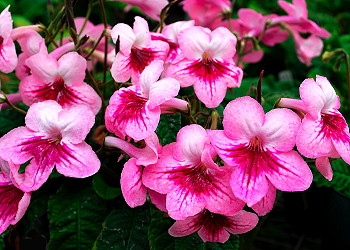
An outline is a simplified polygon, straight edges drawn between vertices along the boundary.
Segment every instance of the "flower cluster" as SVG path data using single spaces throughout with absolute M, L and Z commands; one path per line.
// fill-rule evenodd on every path
M 300 86 L 301 100 L 282 98 L 277 108 L 265 113 L 260 103 L 247 95 L 230 101 L 223 111 L 222 130 L 218 130 L 214 114 L 211 126 L 193 118 L 195 104 L 202 103 L 206 106 L 195 111 L 206 111 L 221 105 L 229 88 L 238 88 L 242 83 L 244 64 L 260 61 L 264 53 L 258 43 L 273 46 L 286 40 L 290 33 L 293 37 L 298 58 L 309 66 L 312 58 L 320 54 L 323 46 L 321 38 L 327 38 L 330 34 L 308 18 L 305 0 L 294 0 L 293 4 L 282 1 L 277 2 L 289 14 L 281 17 L 274 14 L 265 16 L 251 9 L 239 9 L 237 19 L 231 19 L 231 4 L 229 0 L 210 1 L 184 0 L 181 4 L 192 20 L 176 22 L 162 27 L 156 32 L 150 32 L 146 19 L 137 16 L 132 27 L 121 22 L 111 28 L 107 25 L 94 25 L 86 19 L 76 18 L 69 25 L 73 35 L 60 41 L 51 40 L 51 47 L 39 32 L 46 30 L 40 25 L 12 28 L 12 21 L 8 6 L 0 15 L 0 72 L 7 73 L 14 71 L 19 81 L 18 87 L 19 93 L 0 94 L 2 108 L 22 102 L 29 107 L 25 117 L 25 125 L 13 129 L 0 138 L 0 232 L 19 221 L 28 207 L 31 193 L 39 189 L 48 179 L 54 168 L 65 177 L 85 178 L 93 175 L 99 171 L 103 159 L 99 159 L 92 146 L 85 141 L 96 121 L 111 133 L 103 139 L 101 150 L 109 147 L 118 148 L 129 156 L 121 172 L 120 186 L 126 202 L 130 207 L 142 206 L 149 196 L 153 204 L 177 221 L 169 229 L 170 236 L 181 237 L 197 231 L 203 241 L 224 242 L 233 234 L 242 234 L 254 228 L 258 222 L 258 215 L 243 210 L 246 205 L 251 208 L 260 216 L 267 214 L 273 207 L 277 190 L 292 192 L 308 190 L 313 178 L 311 171 L 302 156 L 316 159 L 316 166 L 327 179 L 332 179 L 332 171 L 328 157 L 341 157 L 350 165 L 350 137 L 348 125 L 339 111 L 340 105 L 339 99 L 327 78 L 319 76 L 314 79 L 306 79 Z M 191 119 L 178 132 L 174 142 L 162 146 L 156 132 L 163 113 L 179 113 Z M 129 6 L 136 6 L 152 19 L 164 21 L 161 10 L 167 7 L 167 1 L 150 1 L 124 0 Z M 108 83 L 95 80 L 93 74 L 102 62 L 105 69 L 110 71 L 114 83 L 113 94 L 109 96 L 103 90 Z M 194 94 L 185 98 L 181 91 L 192 86 Z M 21 52 L 17 54 L 14 41 L 18 43 Z M 309 38 L 303 38 L 299 33 L 310 33 Z

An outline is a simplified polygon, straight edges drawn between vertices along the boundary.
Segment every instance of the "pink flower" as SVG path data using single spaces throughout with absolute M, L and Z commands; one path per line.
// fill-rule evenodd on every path
M 100 166 L 100 162 L 93 150 L 84 140 L 94 123 L 94 114 L 88 106 L 83 104 L 78 104 L 64 109 L 55 101 L 49 100 L 42 102 L 36 103 L 31 106 L 25 118 L 26 126 L 15 128 L 5 135 L 0 140 L 0 157 L 15 164 L 22 164 L 30 161 L 23 174 L 18 173 L 19 165 L 11 169 L 11 173 L 19 187 L 25 191 L 32 191 L 38 189 L 48 178 L 55 165 L 58 172 L 66 176 L 71 177 L 82 178 L 90 176 L 97 172 Z
M 315 35 L 311 35 L 307 38 L 305 39 L 300 36 L 298 32 L 293 31 L 290 33 L 292 33 L 294 40 L 296 50 L 298 58 L 301 62 L 309 66 L 311 65 L 311 60 L 312 58 L 320 56 L 322 52 L 323 47 L 323 43 L 321 39 L 317 36 Z
M 0 71 L 4 73 L 8 73 L 12 72 L 15 68 L 17 64 L 17 56 L 15 46 L 13 41 L 11 37 L 12 27 L 12 18 L 8 8 L 11 6 L 8 6 L 1 12 L 0 17 Z
M 165 146 L 159 160 L 156 164 L 147 166 L 144 170 L 142 179 L 145 186 L 162 194 L 166 194 L 166 208 L 171 218 L 178 220 L 182 220 L 199 213 L 205 208 L 212 212 L 227 215 L 235 214 L 243 208 L 244 203 L 236 198 L 233 194 L 229 185 L 229 174 L 226 173 L 225 168 L 220 168 L 212 161 L 215 156 L 215 152 L 210 143 L 205 130 L 200 125 L 190 125 L 181 129 L 178 134 L 176 142 Z
M 127 9 L 129 9 L 133 6 L 139 7 L 142 12 L 150 17 L 155 20 L 159 20 L 160 19 L 159 17 L 162 10 L 168 3 L 168 1 L 166 0 L 119 0 L 117 1 L 125 3 L 131 6 Z
M 302 191 L 307 189 L 310 185 L 312 181 L 312 174 L 306 163 L 298 153 L 292 150 L 295 144 L 295 138 L 300 125 L 300 119 L 295 113 L 290 110 L 284 109 L 275 109 L 269 112 L 265 116 L 262 106 L 252 98 L 245 96 L 234 100 L 229 103 L 224 110 L 223 131 L 215 131 L 209 130 L 208 134 L 217 152 L 224 162 L 230 166 L 234 166 L 230 182 L 233 192 L 238 198 L 246 202 L 248 206 L 252 206 L 259 202 L 268 192 L 270 183 L 276 188 L 283 191 Z
M 325 177 L 330 180 L 332 179 L 332 170 L 327 157 L 341 157 L 350 165 L 350 139 L 349 128 L 343 116 L 338 110 L 340 106 L 339 98 L 327 78 L 320 76 L 316 76 L 316 81 L 310 78 L 303 81 L 299 88 L 301 100 L 282 98 L 279 105 L 285 107 L 297 109 L 305 113 L 301 126 L 296 139 L 296 144 L 299 152 L 303 155 L 310 158 L 318 158 L 316 161 L 316 166 Z
M 55 100 L 65 108 L 80 103 L 86 104 L 97 114 L 101 106 L 101 99 L 94 89 L 86 83 L 84 82 L 86 65 L 86 60 L 76 52 L 69 52 L 61 57 L 58 61 L 51 56 L 45 53 L 38 53 L 26 60 L 26 66 L 31 69 L 31 74 L 20 81 L 19 89 L 24 103 L 28 105 L 46 100 Z
M 229 239 L 230 235 L 229 233 L 236 234 L 242 234 L 247 232 L 253 229 L 257 225 L 258 221 L 258 217 L 254 213 L 250 213 L 243 210 L 239 212 L 232 216 L 226 216 L 219 214 L 212 213 L 208 210 L 204 210 L 196 215 L 183 220 L 176 221 L 169 229 L 168 231 L 171 236 L 178 237 L 182 237 L 193 233 L 198 231 L 198 234 L 204 242 L 217 242 L 224 243 Z
M 179 93 L 180 85 L 174 78 L 164 78 L 158 81 L 157 81 L 163 70 L 163 61 L 156 60 L 146 67 L 140 77 L 140 84 L 126 88 L 121 88 L 114 93 L 111 98 L 105 114 L 106 128 L 111 132 L 122 138 L 123 138 L 127 135 L 136 140 L 141 140 L 152 134 L 156 129 L 159 123 L 160 115 L 164 109 L 178 108 L 181 109 L 187 109 L 187 102 L 174 98 Z
M 293 0 L 293 5 L 285 1 L 279 0 L 278 4 L 287 12 L 288 16 L 284 16 L 276 17 L 271 19 L 273 25 L 282 22 L 286 23 L 294 30 L 298 32 L 302 32 L 303 33 L 308 32 L 323 38 L 327 38 L 331 35 L 328 31 L 320 27 L 312 21 L 308 19 L 308 12 L 305 0 Z
M 157 162 L 158 158 L 158 153 L 160 153 L 162 149 L 157 136 L 154 132 L 149 137 L 145 138 L 146 147 L 142 148 L 138 148 L 130 143 L 123 140 L 119 138 L 108 136 L 105 139 L 105 145 L 110 147 L 114 147 L 118 148 L 122 150 L 131 157 L 125 164 L 121 174 L 121 188 L 123 196 L 125 200 L 130 207 L 134 207 L 143 205 L 145 203 L 146 199 L 147 188 L 142 184 L 142 178 L 143 168 L 149 165 Z
M 183 53 L 184 59 L 178 63 L 169 65 L 166 71 L 166 76 L 173 77 L 179 81 L 182 87 L 187 87 L 193 85 L 197 97 L 209 108 L 215 108 L 221 103 L 225 96 L 227 87 L 239 87 L 241 82 L 243 73 L 241 69 L 237 67 L 233 61 L 233 57 L 236 50 L 235 48 L 237 39 L 230 31 L 225 28 L 218 28 L 211 32 L 210 30 L 202 27 L 194 26 L 186 29 L 179 33 L 178 40 L 180 47 Z
M 138 83 L 140 73 L 154 60 L 165 60 L 168 54 L 169 46 L 166 42 L 158 40 L 151 40 L 151 35 L 146 20 L 140 17 L 135 17 L 133 29 L 129 26 L 123 23 L 119 23 L 113 27 L 111 34 L 112 38 L 115 44 L 119 37 L 120 45 L 120 50 L 117 54 L 112 65 L 111 70 L 112 76 L 116 82 L 127 82 L 131 76 L 133 83 Z
M 24 215 L 29 205 L 31 197 L 31 192 L 25 192 L 16 187 L 11 181 L 10 177 L 8 176 L 9 172 L 9 163 L 0 158 L 0 170 L 1 168 L 0 177 L 0 233 L 2 233 L 7 229 L 9 225 L 15 225 Z
M 191 19 L 195 20 L 196 25 L 207 27 L 216 19 L 221 17 L 224 12 L 230 12 L 231 8 L 231 4 L 229 0 L 215 0 L 217 1 L 209 0 L 185 0 L 181 3 L 183 4 L 183 8 L 189 15 Z

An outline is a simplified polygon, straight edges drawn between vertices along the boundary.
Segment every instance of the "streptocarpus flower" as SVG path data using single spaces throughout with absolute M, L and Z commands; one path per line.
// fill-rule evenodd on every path
M 157 81 L 163 70 L 163 61 L 156 60 L 146 67 L 140 77 L 140 84 L 125 88 L 121 88 L 114 93 L 111 98 L 105 114 L 106 128 L 111 132 L 122 138 L 123 138 L 127 135 L 136 140 L 141 140 L 152 134 L 157 128 L 163 108 L 170 109 L 172 108 L 187 109 L 187 102 L 174 98 L 178 93 L 180 86 L 179 82 L 172 78 L 164 78 L 158 81 Z
M 209 108 L 215 108 L 221 103 L 225 96 L 227 88 L 238 87 L 240 86 L 243 74 L 241 69 L 234 64 L 233 57 L 236 50 L 235 48 L 237 40 L 235 36 L 226 28 L 220 27 L 211 32 L 210 30 L 202 27 L 194 26 L 186 29 L 179 33 L 178 40 L 180 47 L 183 53 L 184 59 L 176 64 L 170 64 L 165 72 L 166 76 L 173 77 L 179 81 L 182 87 L 187 87 L 193 85 L 197 97 Z
M 217 242 L 224 243 L 229 239 L 230 235 L 229 233 L 236 234 L 242 234 L 247 232 L 253 229 L 257 225 L 258 221 L 258 217 L 253 213 L 247 212 L 243 210 L 239 212 L 232 216 L 227 216 L 219 214 L 212 213 L 208 210 L 204 210 L 198 214 L 194 216 L 189 217 L 186 219 L 177 221 L 170 227 L 168 231 L 171 236 L 178 237 L 182 237 L 193 233 L 198 231 L 198 234 L 204 242 Z
M 276 24 L 282 22 L 286 23 L 290 27 L 294 30 L 298 32 L 302 32 L 303 33 L 308 32 L 323 38 L 327 38 L 331 35 L 328 31 L 320 27 L 314 22 L 308 19 L 308 13 L 307 6 L 305 0 L 293 0 L 293 4 L 287 2 L 282 0 L 277 3 L 287 12 L 288 16 L 276 16 L 271 19 L 271 24 Z
M 154 132 L 149 137 L 145 138 L 146 147 L 142 148 L 138 148 L 130 143 L 123 140 L 119 138 L 108 136 L 105 139 L 105 144 L 106 146 L 119 148 L 131 157 L 125 164 L 121 174 L 121 189 L 125 200 L 130 207 L 134 207 L 143 205 L 145 203 L 146 199 L 147 188 L 142 184 L 142 178 L 143 168 L 149 165 L 157 162 L 158 158 L 158 153 L 160 153 L 162 149 L 157 136 Z
M 328 180 L 332 180 L 332 170 L 327 157 L 341 157 L 350 165 L 350 139 L 349 128 L 343 116 L 338 110 L 340 107 L 340 101 L 328 79 L 322 76 L 316 76 L 316 81 L 311 78 L 304 80 L 299 88 L 301 100 L 282 98 L 279 105 L 283 107 L 287 107 L 297 109 L 305 113 L 301 126 L 296 139 L 296 144 L 299 152 L 303 155 L 310 158 L 318 158 L 316 161 L 316 166 L 319 170 Z
M 31 75 L 28 76 L 21 80 L 19 87 L 20 92 L 24 103 L 28 105 L 47 100 L 56 100 L 59 104 L 65 108 L 80 103 L 86 104 L 97 114 L 101 106 L 101 99 L 94 89 L 86 83 L 84 82 L 86 65 L 86 60 L 76 52 L 69 52 L 61 57 L 58 61 L 54 58 L 46 53 L 38 53 L 26 60 L 26 65 L 31 71 Z
M 208 134 L 217 152 L 224 162 L 230 166 L 234 166 L 230 182 L 234 194 L 240 199 L 246 202 L 248 206 L 252 206 L 259 202 L 267 194 L 269 187 L 269 182 L 277 189 L 284 191 L 302 191 L 307 189 L 310 185 L 312 181 L 312 174 L 306 163 L 298 153 L 292 150 L 295 144 L 295 138 L 300 125 L 300 119 L 293 111 L 286 109 L 275 109 L 269 112 L 265 115 L 262 107 L 258 102 L 251 98 L 246 96 L 234 100 L 229 103 L 224 110 L 223 131 L 218 131 L 208 130 Z
M 145 186 L 162 194 L 166 194 L 166 208 L 170 217 L 177 220 L 182 220 L 199 213 L 205 208 L 214 213 L 218 213 L 226 215 L 232 215 L 243 209 L 244 203 L 234 196 L 229 185 L 229 176 L 224 167 L 218 167 L 213 160 L 216 154 L 210 143 L 205 130 L 200 125 L 190 125 L 181 129 L 177 136 L 177 141 L 165 146 L 158 162 L 145 168 L 142 178 Z
M 33 104 L 29 109 L 25 119 L 27 126 L 15 128 L 1 138 L 0 139 L 0 157 L 17 165 L 11 169 L 11 174 L 20 188 L 25 191 L 32 191 L 37 189 L 47 180 L 55 165 L 58 172 L 66 176 L 71 177 L 82 178 L 90 176 L 97 172 L 100 166 L 100 162 L 93 150 L 84 140 L 94 123 L 94 115 L 91 109 L 85 104 L 78 104 L 64 109 L 55 101 L 50 100 Z M 23 174 L 18 173 L 21 164 L 29 162 Z
M 119 23 L 113 27 L 111 34 L 112 38 L 115 44 L 119 38 L 120 44 L 120 49 L 115 58 L 111 68 L 111 72 L 112 76 L 116 82 L 127 82 L 131 76 L 132 83 L 138 83 L 139 76 L 144 69 L 154 60 L 165 60 L 168 54 L 169 46 L 166 42 L 158 40 L 151 40 L 151 35 L 149 31 L 148 24 L 143 18 L 136 16 L 133 28 L 123 23 Z
M 10 177 L 8 176 L 9 172 L 9 163 L 0 158 L 0 170 L 1 168 L 0 177 L 0 233 L 2 233 L 7 229 L 9 225 L 13 225 L 17 223 L 21 219 L 25 213 L 29 205 L 31 197 L 31 192 L 25 192 L 16 187 L 11 181 Z
M 13 41 L 11 37 L 12 27 L 12 20 L 11 15 L 9 11 L 9 6 L 8 6 L 1 12 L 0 17 L 0 71 L 4 73 L 8 73 L 12 72 L 15 68 L 17 64 L 17 56 L 15 46 Z
M 299 33 L 292 30 L 291 31 L 294 40 L 296 52 L 299 60 L 308 66 L 312 65 L 311 64 L 311 59 L 320 55 L 321 55 L 323 47 L 323 44 L 322 39 L 315 35 L 311 35 L 307 38 L 305 38 L 301 37 Z

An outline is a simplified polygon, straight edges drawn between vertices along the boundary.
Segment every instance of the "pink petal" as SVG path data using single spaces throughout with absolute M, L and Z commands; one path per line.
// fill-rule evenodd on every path
M 203 227 L 198 231 L 198 234 L 204 242 L 208 242 L 206 241 L 213 242 L 218 242 L 223 243 L 227 241 L 229 239 L 230 235 L 224 228 L 221 228 L 214 231 L 213 232 L 211 228 Z
M 133 45 L 136 39 L 136 37 L 131 27 L 123 23 L 119 23 L 113 27 L 111 34 L 114 43 L 116 43 L 119 35 L 120 49 L 120 51 L 125 55 L 127 55 L 131 53 L 131 48 Z
M 11 173 L 14 180 L 19 188 L 25 192 L 29 192 L 37 190 L 48 180 L 50 174 L 51 174 L 54 167 L 54 161 L 43 161 L 35 158 L 30 161 L 30 164 L 26 166 L 24 174 L 19 173 L 20 165 L 15 165 L 15 167 L 11 169 Z M 52 150 L 45 155 L 41 155 L 44 157 L 56 157 L 55 153 Z
M 206 207 L 210 212 L 225 215 L 230 215 L 235 214 L 241 210 L 242 210 L 245 204 L 244 202 L 235 197 L 229 184 L 230 178 L 230 173 L 228 171 L 225 175 L 211 175 L 211 182 L 213 183 L 213 187 L 204 195 L 206 199 Z
M 71 85 L 72 86 L 64 85 L 63 87 L 57 98 L 57 101 L 63 108 L 67 108 L 73 105 L 78 104 L 83 104 L 88 105 L 95 115 L 98 113 L 101 107 L 102 103 L 101 98 L 91 86 L 84 82 L 79 83 L 81 84 Z
M 260 131 L 265 119 L 264 111 L 261 105 L 257 101 L 250 97 L 247 96 L 238 98 L 230 102 L 226 107 L 224 111 L 224 116 L 223 125 L 225 130 L 225 134 L 232 139 L 240 139 L 250 141 L 251 137 L 254 136 L 259 135 Z
M 246 202 L 248 206 L 252 206 L 257 203 L 267 194 L 269 182 L 266 178 L 264 171 L 266 167 L 265 162 L 259 159 L 259 156 L 253 154 L 251 155 L 244 152 L 239 152 L 237 149 L 237 154 L 242 154 L 239 165 L 235 168 L 232 174 L 230 182 L 234 195 L 238 198 Z
M 176 220 L 183 220 L 190 216 L 194 216 L 205 208 L 205 201 L 201 195 L 195 192 L 189 192 L 188 189 L 184 188 L 180 186 L 176 186 L 171 192 L 167 194 L 166 199 L 166 206 L 168 213 L 170 217 Z
M 26 162 L 33 157 L 33 153 L 29 150 L 24 150 L 32 143 L 36 143 L 40 144 L 42 140 L 43 135 L 35 135 L 32 131 L 25 127 L 19 127 L 12 130 L 0 138 L 0 157 L 7 161 L 11 161 L 15 164 L 22 164 Z
M 229 30 L 223 27 L 219 27 L 211 32 L 211 40 L 209 45 L 210 51 L 213 55 L 212 59 L 217 59 L 228 60 L 232 59 L 236 51 L 236 47 L 237 39 Z
M 123 53 L 119 52 L 116 56 L 114 60 L 111 68 L 111 72 L 113 79 L 117 82 L 125 82 L 129 80 L 131 76 L 131 72 L 132 74 L 130 67 L 131 67 L 130 63 L 131 57 L 130 59 L 130 55 L 125 56 Z
M 159 106 L 165 102 L 170 100 L 177 95 L 178 95 L 180 88 L 180 83 L 176 80 L 172 78 L 164 78 L 152 84 L 151 88 L 150 88 L 148 105 L 150 109 L 153 109 Z
M 58 172 L 68 177 L 83 178 L 88 177 L 96 173 L 99 169 L 101 164 L 97 156 L 93 150 L 92 150 L 91 146 L 84 142 L 77 144 L 70 144 L 62 142 L 56 149 L 59 156 L 57 159 L 56 166 Z
M 262 198 L 259 202 L 252 206 L 252 208 L 259 216 L 263 216 L 265 215 L 272 210 L 276 197 L 276 189 L 269 181 L 269 186 L 267 194 Z
M 253 229 L 257 224 L 259 219 L 258 218 L 254 213 L 247 212 L 243 210 L 230 217 L 227 217 L 227 221 L 228 220 L 230 224 L 229 228 L 227 225 L 225 228 L 226 230 L 233 234 L 242 234 L 247 232 Z
M 148 189 L 148 193 L 150 197 L 152 203 L 160 210 L 164 212 L 167 212 L 166 205 L 166 196 L 165 194 L 161 194 L 151 189 Z
M 62 107 L 55 101 L 47 100 L 49 101 L 34 103 L 28 111 L 25 119 L 26 127 L 32 130 L 37 132 L 41 132 L 49 137 L 55 136 L 60 132 L 58 129 L 58 123 L 59 125 L 58 116 L 59 112 L 62 111 Z
M 178 36 L 178 40 L 180 47 L 182 50 L 186 58 L 192 60 L 202 59 L 202 55 L 209 47 L 211 38 L 210 35 L 210 31 L 209 29 L 197 26 L 193 26 L 186 29 L 180 32 Z
M 27 194 L 12 185 L 6 185 L 4 186 L 0 186 L 1 201 L 0 204 L 0 233 L 4 232 L 10 224 L 16 224 L 23 216 L 29 204 L 30 198 L 30 194 Z
M 87 105 L 79 104 L 63 110 L 58 114 L 59 129 L 61 133 L 63 142 L 68 142 L 76 144 L 84 141 L 87 135 L 93 126 L 95 121 L 95 117 L 91 109 Z M 76 118 L 79 117 L 79 119 Z
M 87 64 L 85 59 L 76 52 L 69 52 L 61 57 L 58 61 L 59 66 L 58 67 L 58 73 L 64 80 L 65 84 L 70 85 L 70 84 L 79 83 L 83 82 L 85 77 L 85 72 L 86 66 Z
M 316 167 L 321 174 L 329 181 L 331 181 L 333 176 L 333 173 L 329 159 L 327 156 L 322 156 L 324 157 L 320 157 L 316 158 L 316 163 L 315 161 Z
M 12 19 L 11 14 L 9 11 L 10 5 L 9 5 L 1 12 L 0 17 L 0 38 L 1 36 L 4 40 L 6 42 L 9 37 L 10 37 L 12 29 Z
M 199 218 L 200 220 L 201 214 L 198 214 L 198 215 L 190 217 L 184 220 L 179 220 L 174 223 L 169 229 L 168 231 L 171 236 L 176 237 L 181 237 L 192 234 L 193 233 L 197 231 L 202 225 L 198 223 Z
M 292 150 L 295 145 L 296 136 L 298 132 L 301 122 L 299 117 L 293 111 L 286 109 L 274 109 L 265 114 L 265 122 L 263 126 L 264 133 L 265 137 L 263 140 L 266 147 L 272 147 L 276 150 L 286 152 Z
M 178 132 L 176 142 L 176 146 L 174 150 L 174 158 L 179 161 L 184 161 L 188 163 L 192 163 L 196 164 L 200 162 L 201 160 L 202 153 L 206 144 L 209 144 L 209 138 L 204 128 L 199 125 L 193 124 L 184 127 Z
M 143 184 L 141 180 L 142 172 L 143 167 L 135 163 L 137 159 L 132 158 L 127 162 L 125 163 L 121 175 L 121 189 L 125 200 L 130 207 L 134 207 L 143 205 L 146 200 L 146 188 Z
M 7 43 L 0 43 L 0 71 L 4 73 L 8 73 L 12 72 L 15 68 L 17 64 L 18 61 L 16 51 L 15 46 L 12 40 L 10 39 L 9 39 L 5 42 Z
M 43 52 L 41 52 L 32 56 L 26 60 L 26 64 L 31 70 L 31 74 L 37 78 L 37 79 L 46 83 L 48 83 L 53 82 L 58 74 L 58 70 L 59 66 L 58 62 L 53 58 L 47 54 Z
M 147 21 L 141 17 L 137 16 L 135 17 L 135 21 L 133 25 L 133 30 L 136 36 L 135 42 L 134 42 L 133 46 L 137 48 L 142 48 L 148 46 L 151 40 L 151 37 L 149 33 L 149 30 Z
M 324 156 L 328 154 L 333 148 L 333 144 L 330 137 L 329 137 L 324 129 L 325 125 L 322 117 L 316 120 L 312 118 L 308 112 L 302 121 L 301 126 L 296 139 L 296 144 L 299 152 L 303 155 L 309 158 L 314 158 Z
M 155 60 L 150 63 L 143 71 L 140 76 L 140 81 L 141 89 L 145 96 L 149 97 L 150 88 L 151 88 L 154 83 L 158 80 L 162 73 L 164 69 L 164 61 L 160 60 Z
M 268 152 L 269 157 L 268 164 L 265 168 L 265 172 L 266 176 L 275 187 L 280 190 L 285 191 L 303 191 L 309 188 L 311 184 L 313 177 L 311 171 L 306 163 L 298 153 L 294 151 L 288 152 L 278 152 L 274 153 L 272 152 Z

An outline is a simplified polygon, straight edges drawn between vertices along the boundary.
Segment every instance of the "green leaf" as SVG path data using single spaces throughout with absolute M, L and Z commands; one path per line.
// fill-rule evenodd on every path
M 53 249 L 57 250 L 62 249 L 72 249 L 76 250 L 89 249 L 93 246 L 94 240 L 98 237 L 102 223 L 107 213 L 104 201 L 98 197 L 90 186 L 86 186 L 80 179 L 74 182 L 67 184 L 63 184 L 56 194 L 50 197 L 48 205 L 48 214 L 50 225 L 50 239 L 48 249 Z
M 181 127 L 181 115 L 179 114 L 162 114 L 160 120 L 159 124 L 157 128 L 156 132 L 159 138 L 160 142 L 163 146 L 172 142 L 176 141 L 176 138 L 177 134 Z
M 0 111 L 0 135 L 2 134 L 6 134 L 6 133 L 15 128 L 20 126 L 24 126 L 24 120 L 25 116 L 9 108 L 5 108 Z
M 313 181 L 316 185 L 320 187 L 322 186 L 331 187 L 338 191 L 343 193 L 347 195 L 350 195 L 350 166 L 340 158 L 336 160 L 331 162 L 332 167 L 333 171 L 333 177 L 332 181 L 329 181 L 322 176 L 316 169 L 315 167 L 312 168 L 314 177 Z
M 110 213 L 103 224 L 104 225 L 102 231 L 94 245 L 93 249 L 96 250 L 119 249 L 149 249 L 149 245 L 147 235 L 147 230 L 149 222 L 149 211 L 148 206 L 144 206 L 135 208 L 126 207 L 124 206 L 114 210 Z
M 188 236 L 182 237 L 173 237 L 168 234 L 168 230 L 172 225 L 175 221 L 168 217 L 166 213 L 160 211 L 152 207 L 151 210 L 151 221 L 148 233 L 150 244 L 152 250 L 189 250 L 216 249 L 222 249 L 239 250 L 239 237 L 236 235 L 232 235 L 228 241 L 224 243 L 208 242 L 204 243 L 197 233 Z
M 111 187 L 113 186 L 108 185 L 101 174 L 98 174 L 94 175 L 92 183 L 95 191 L 100 197 L 106 200 L 114 199 L 115 198 L 120 195 L 121 195 L 121 189 L 116 187 Z

